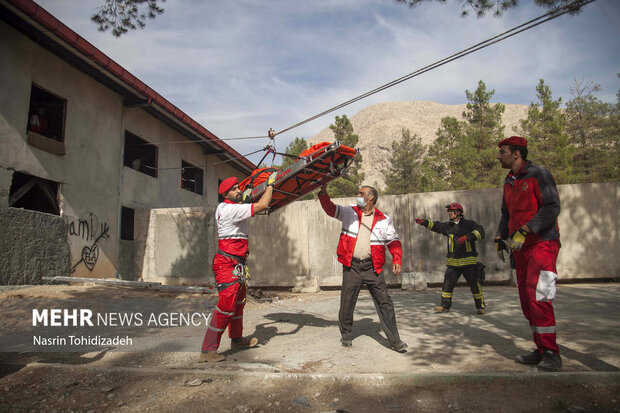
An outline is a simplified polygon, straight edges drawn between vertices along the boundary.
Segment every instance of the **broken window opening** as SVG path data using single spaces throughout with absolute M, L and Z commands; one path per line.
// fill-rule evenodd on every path
M 181 179 L 181 188 L 185 189 L 194 193 L 202 195 L 203 191 L 203 171 L 202 169 L 182 160 Z
M 135 135 L 128 131 L 125 131 L 124 160 L 124 165 L 138 171 L 151 176 L 157 178 L 158 174 L 158 147 Z
M 32 84 L 31 91 L 27 130 L 59 142 L 64 142 L 64 130 L 66 107 L 67 100 L 50 93 L 34 84 Z
M 59 184 L 53 181 L 27 174 L 18 172 L 14 172 L 9 197 L 9 207 L 20 208 L 57 215 L 60 215 L 60 211 L 58 194 Z

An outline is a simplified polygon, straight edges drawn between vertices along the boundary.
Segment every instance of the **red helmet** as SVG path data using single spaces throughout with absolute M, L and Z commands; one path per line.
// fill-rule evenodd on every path
M 458 203 L 451 203 L 447 205 L 444 207 L 448 210 L 458 210 L 462 213 L 461 214 L 465 213 L 462 205 Z

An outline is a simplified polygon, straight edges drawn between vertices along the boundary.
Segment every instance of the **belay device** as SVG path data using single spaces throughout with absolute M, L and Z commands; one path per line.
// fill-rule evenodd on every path
M 260 168 L 253 171 L 251 175 L 242 181 L 239 186 L 242 191 L 242 199 L 244 203 L 252 203 L 257 201 L 267 188 L 267 179 L 273 172 L 277 172 L 273 196 L 267 212 L 268 214 L 300 198 L 326 183 L 344 174 L 358 154 L 360 150 L 343 145 L 337 141 L 333 143 L 324 142 L 314 145 L 301 153 L 293 164 L 284 169 L 270 168 Z

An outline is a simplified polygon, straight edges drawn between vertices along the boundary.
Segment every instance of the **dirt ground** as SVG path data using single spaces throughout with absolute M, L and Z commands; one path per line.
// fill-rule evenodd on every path
M 318 412 L 469 412 L 620 412 L 620 377 L 616 368 L 610 368 L 606 371 L 579 371 L 545 374 L 519 367 L 508 371 L 441 371 L 434 373 L 383 374 L 378 367 L 375 374 L 368 366 L 359 366 L 363 374 L 335 374 L 314 364 L 322 361 L 305 361 L 296 368 L 286 368 L 275 372 L 260 368 L 254 371 L 246 366 L 253 364 L 244 352 L 227 354 L 229 361 L 212 366 L 185 362 L 195 355 L 180 353 L 173 356 L 178 363 L 160 363 L 167 355 L 163 353 L 149 363 L 147 354 L 126 352 L 121 363 L 109 354 L 61 353 L 0 353 L 0 412 L 6 412 L 141 412 L 145 411 L 162 412 L 295 412 L 299 411 Z M 0 292 L 0 309 L 10 309 L 20 299 L 43 299 L 49 304 L 76 297 L 85 298 L 95 289 L 91 286 L 78 285 L 51 288 L 46 286 Z M 247 301 L 247 313 L 268 313 L 275 302 L 303 303 L 305 309 L 323 305 L 321 299 L 334 300 L 338 292 L 329 292 L 323 296 L 272 291 L 263 293 L 262 302 L 254 298 Z M 169 298 L 170 294 L 114 288 L 107 290 L 111 296 L 142 297 L 145 293 L 152 299 Z M 3 334 L 19 327 L 19 323 L 6 318 L 0 322 L 0 330 Z M 174 294 L 175 299 L 191 299 L 192 295 Z M 386 356 L 400 356 L 386 349 Z M 102 289 L 96 289 L 97 298 L 101 298 Z M 356 369 L 345 365 L 341 370 Z M 368 358 L 368 363 L 378 362 Z
M 110 411 L 151 412 L 279 412 L 298 411 L 321 412 L 408 412 L 470 412 L 620 412 L 617 381 L 593 380 L 574 382 L 562 379 L 544 381 L 528 380 L 519 377 L 458 377 L 426 379 L 418 382 L 412 377 L 410 382 L 379 386 L 373 385 L 371 376 L 364 382 L 357 381 L 353 383 L 309 378 L 287 378 L 267 380 L 263 377 L 214 376 L 192 372 L 156 371 L 127 371 L 95 369 L 45 363 L 41 365 L 24 366 L 11 374 L 11 365 L 2 365 L 0 410 L 11 412 L 105 412 Z

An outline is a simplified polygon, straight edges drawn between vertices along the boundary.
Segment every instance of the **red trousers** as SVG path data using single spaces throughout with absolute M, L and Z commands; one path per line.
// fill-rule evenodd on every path
M 559 348 L 556 342 L 556 325 L 552 301 L 555 297 L 557 276 L 556 262 L 560 246 L 559 239 L 540 242 L 513 253 L 515 261 L 519 296 L 523 313 L 530 325 L 533 333 L 533 339 L 539 351 L 551 350 L 559 354 Z
M 243 323 L 243 312 L 246 296 L 246 283 L 235 282 L 235 283 L 218 292 L 219 300 L 214 310 L 205 334 L 202 346 L 202 352 L 216 351 L 219 347 L 222 335 L 228 327 L 230 339 L 242 337 Z M 213 267 L 217 284 L 233 282 L 238 280 L 237 276 L 232 274 L 236 264 L 234 261 L 223 257 L 216 256 Z

